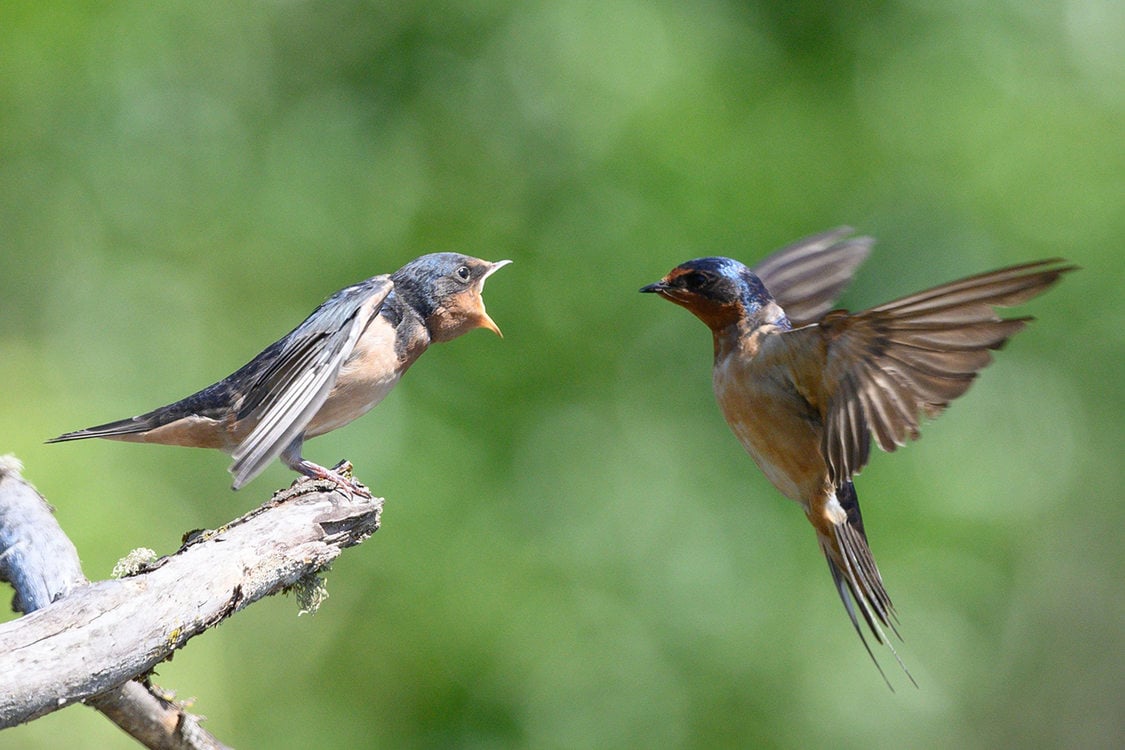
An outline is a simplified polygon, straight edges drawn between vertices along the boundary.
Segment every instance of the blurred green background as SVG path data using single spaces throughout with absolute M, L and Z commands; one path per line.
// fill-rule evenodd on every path
M 307 456 L 324 463 L 347 456 L 386 503 L 383 530 L 334 566 L 321 612 L 300 618 L 292 598 L 266 600 L 191 643 L 155 680 L 195 703 L 211 731 L 238 748 L 1114 747 L 1125 734 L 1125 604 L 1122 556 L 1125 222 L 1125 5 L 1100 0 L 987 4 L 896 1 L 833 7 L 811 2 L 474 2 L 429 3 L 279 2 L 3 3 L 0 14 L 0 451 L 17 453 L 80 550 L 88 576 L 101 579 L 134 546 L 172 552 L 184 530 L 227 522 L 293 479 L 280 464 L 235 495 L 219 453 L 100 442 L 44 446 L 44 438 L 167 403 L 224 376 L 288 330 L 334 290 L 434 250 L 516 261 L 489 281 L 486 298 L 505 339 L 478 332 L 430 351 L 376 412 L 309 445 Z M 879 654 L 899 692 L 888 692 L 851 630 L 805 518 L 764 480 L 727 430 L 710 395 L 710 336 L 688 313 L 636 291 L 688 257 L 723 253 L 751 262 L 792 239 L 846 222 L 880 241 L 842 303 L 854 309 L 1006 263 L 1063 255 L 1086 269 L 1019 311 L 1039 318 L 915 446 L 875 458 L 858 482 L 872 543 L 902 620 L 902 655 L 921 685 L 917 691 Z M 73 707 L 0 735 L 3 748 L 131 748 L 135 744 L 89 708 Z

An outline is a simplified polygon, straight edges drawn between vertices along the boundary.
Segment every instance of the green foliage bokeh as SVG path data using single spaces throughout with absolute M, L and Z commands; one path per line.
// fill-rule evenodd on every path
M 478 332 L 428 352 L 387 400 L 363 420 L 309 444 L 307 456 L 324 463 L 346 456 L 387 503 L 381 532 L 343 557 L 328 577 L 329 600 L 311 618 L 281 597 L 255 605 L 161 666 L 156 682 L 189 697 L 217 736 L 236 747 L 518 748 L 745 747 L 1101 747 L 1121 741 L 1125 638 L 1121 553 L 1125 239 L 1125 78 L 1123 6 L 1094 0 L 1019 4 L 676 2 L 453 2 L 5 3 L 0 12 L 0 451 L 17 453 L 78 547 L 90 578 L 106 578 L 115 560 L 139 546 L 170 552 L 184 530 L 226 522 L 292 479 L 280 464 L 234 495 L 220 454 L 100 442 L 43 446 L 46 437 L 165 404 L 225 375 L 297 323 L 333 290 L 436 250 L 515 260 L 489 281 L 486 298 L 505 339 Z M 724 426 L 710 392 L 710 337 L 687 313 L 636 291 L 686 258 L 723 253 L 751 262 L 790 239 L 845 223 L 880 240 L 842 304 L 855 309 L 1001 264 L 1063 255 L 1085 268 L 1020 312 L 1038 317 L 916 445 L 874 459 L 857 483 L 874 549 L 902 618 L 902 654 L 922 687 L 916 691 L 882 659 L 899 692 L 888 692 L 850 629 L 805 519 L 762 478 Z M 93 711 L 75 706 L 0 736 L 0 748 L 131 748 L 133 743 Z

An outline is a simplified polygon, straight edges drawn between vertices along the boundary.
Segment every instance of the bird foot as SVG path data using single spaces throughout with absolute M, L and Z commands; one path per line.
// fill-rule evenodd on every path
M 371 499 L 372 494 L 366 486 L 354 479 L 351 475 L 353 467 L 349 461 L 343 460 L 331 469 L 326 468 L 306 460 L 302 460 L 299 466 L 293 467 L 300 473 L 312 478 L 331 481 L 348 494 Z

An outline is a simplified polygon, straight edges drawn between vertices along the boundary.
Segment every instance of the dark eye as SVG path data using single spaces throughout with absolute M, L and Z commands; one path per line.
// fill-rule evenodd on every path
M 686 275 L 685 279 L 686 286 L 690 288 L 701 288 L 706 286 L 709 282 L 709 277 L 704 273 L 697 271 L 693 271 Z
M 455 272 L 456 277 L 462 281 L 465 282 L 469 281 L 471 277 L 471 270 L 466 266 L 460 266 Z

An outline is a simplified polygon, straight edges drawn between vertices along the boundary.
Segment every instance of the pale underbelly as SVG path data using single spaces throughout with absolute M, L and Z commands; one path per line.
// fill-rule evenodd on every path
M 805 506 L 815 496 L 823 492 L 829 474 L 821 451 L 819 427 L 802 416 L 808 406 L 786 402 L 788 394 L 774 394 L 738 387 L 725 390 L 725 399 L 716 388 L 720 406 L 728 424 L 747 452 L 770 481 L 785 496 Z
M 398 381 L 398 375 L 375 380 L 350 381 L 342 383 L 338 381 L 328 398 L 310 422 L 304 433 L 306 438 L 318 436 L 342 427 L 366 413 L 383 400 Z

